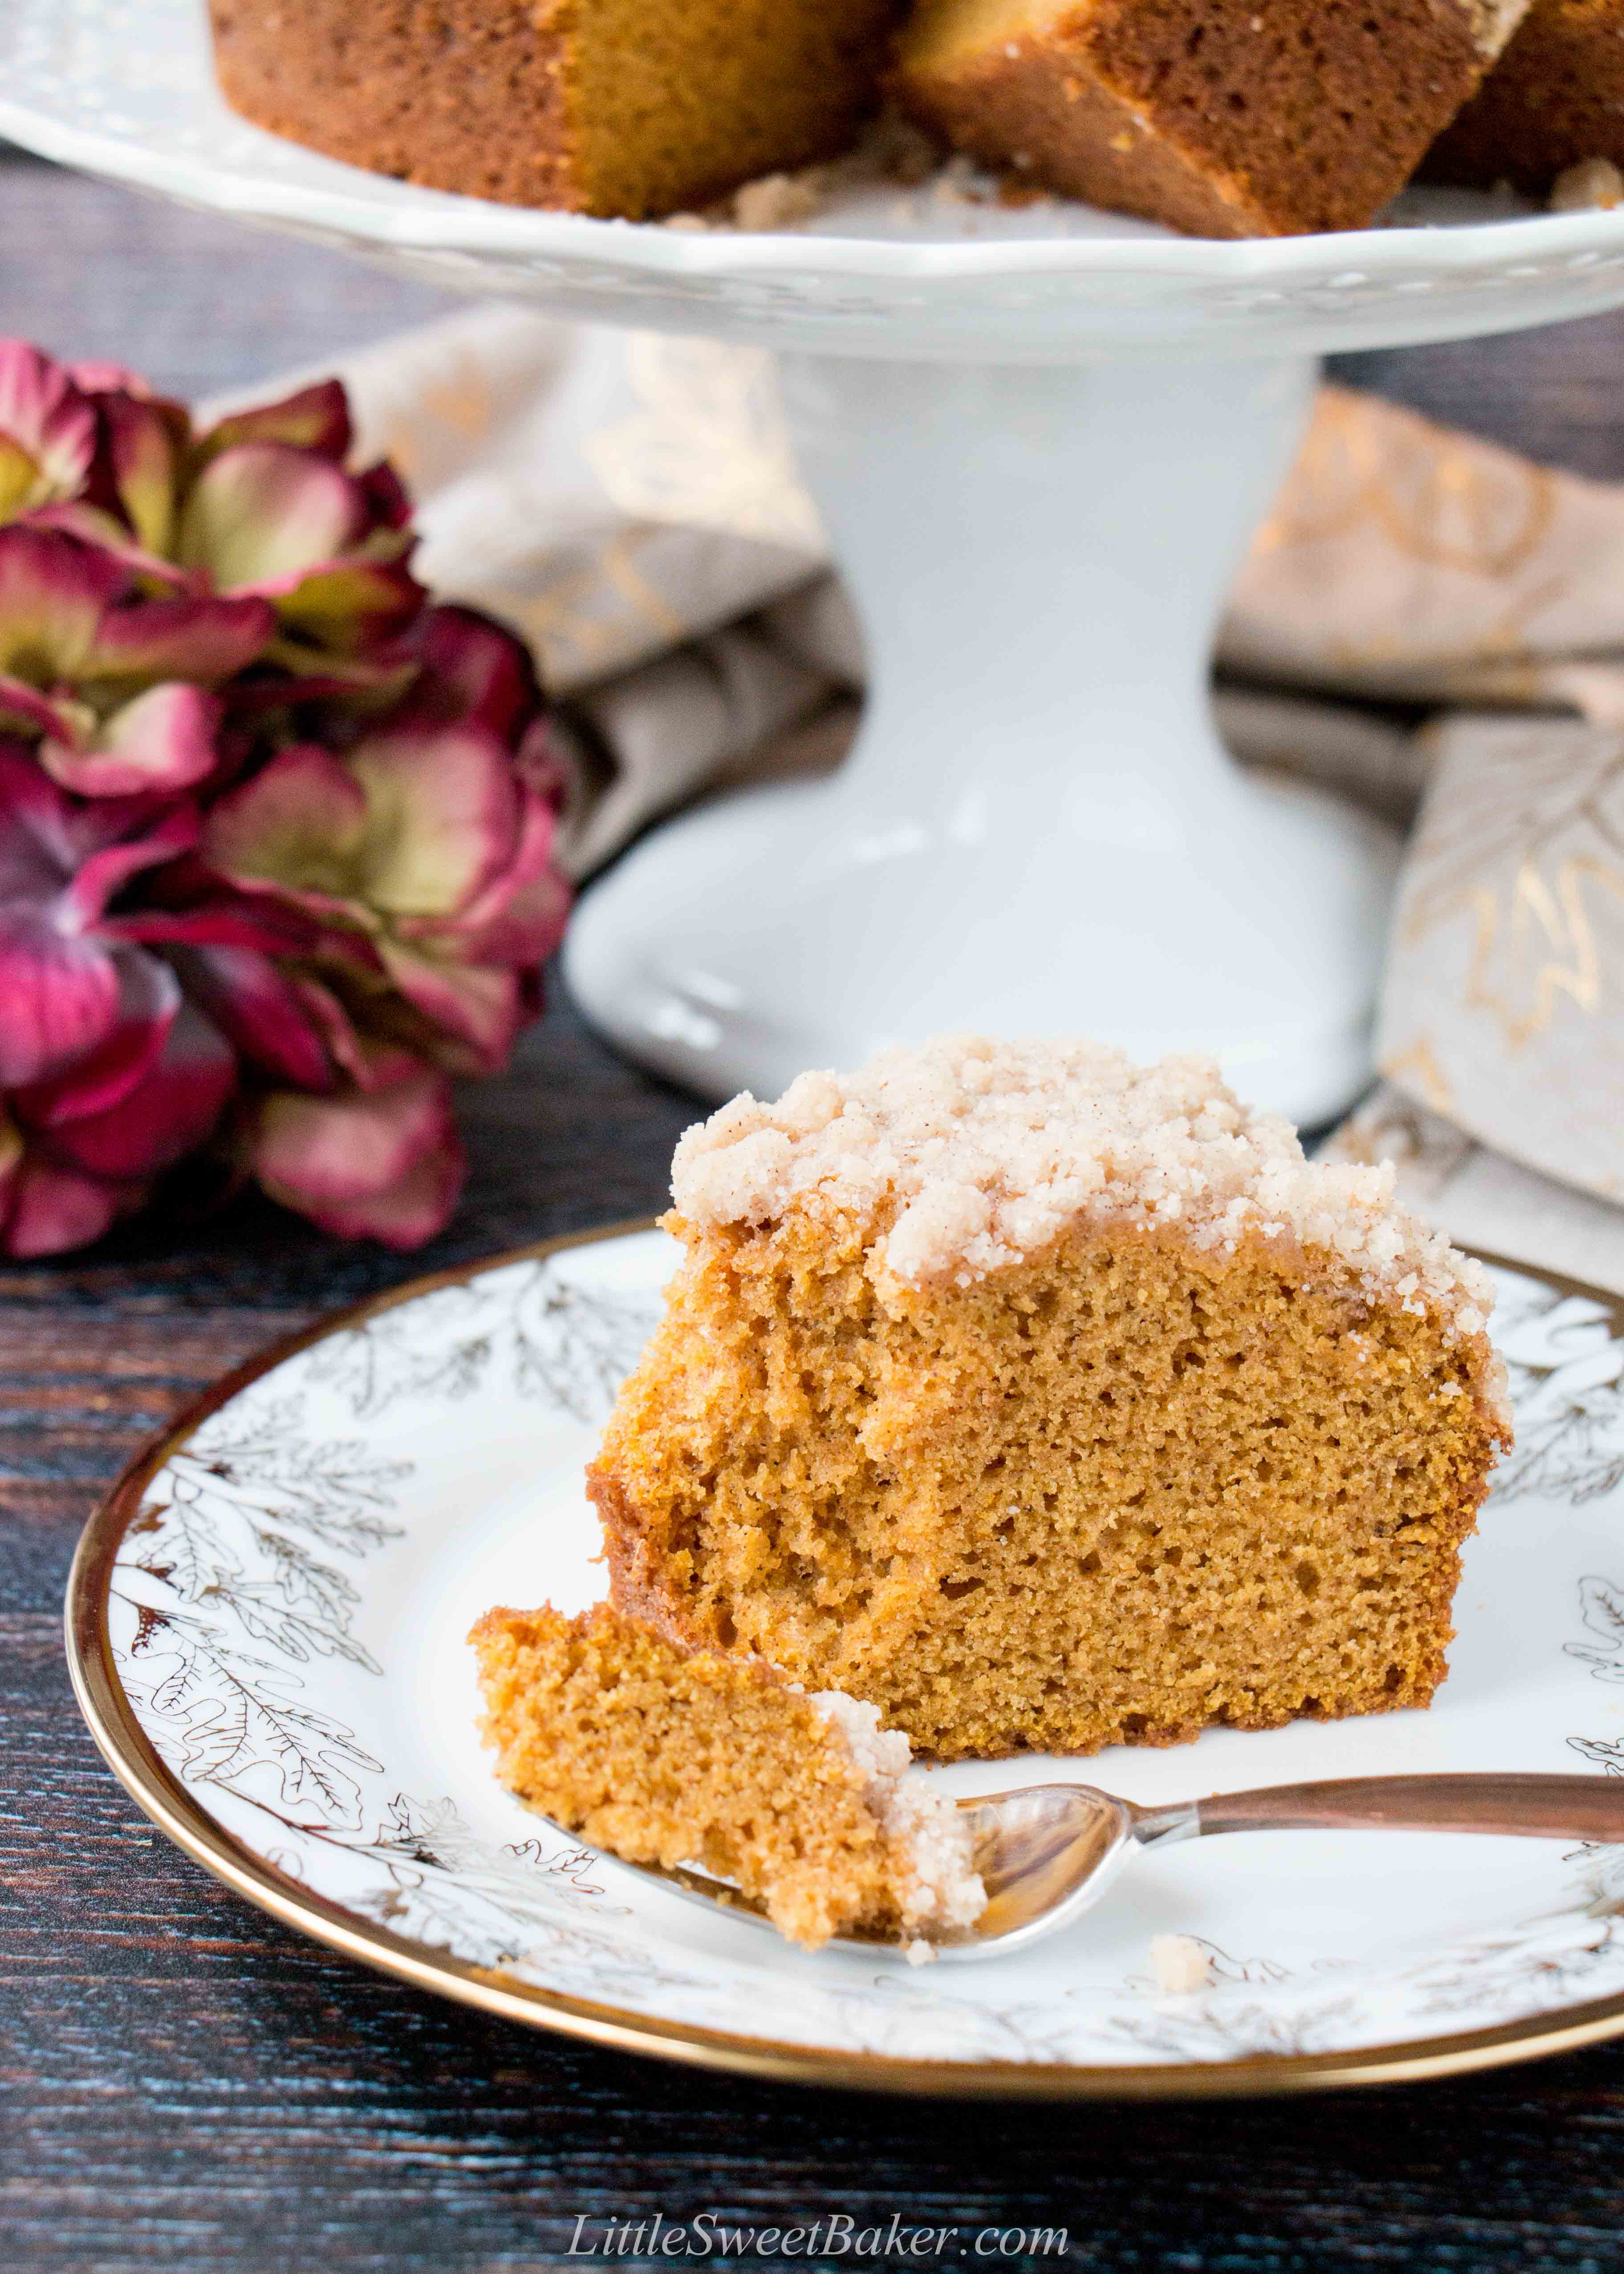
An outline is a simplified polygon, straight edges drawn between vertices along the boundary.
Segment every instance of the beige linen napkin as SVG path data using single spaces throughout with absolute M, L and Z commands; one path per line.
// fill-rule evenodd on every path
M 1218 723 L 1238 757 L 1317 779 L 1406 824 L 1422 809 L 1406 865 L 1380 1015 L 1379 1054 L 1387 1083 L 1334 1141 L 1343 1151 L 1397 1159 L 1403 1187 L 1458 1239 L 1623 1287 L 1624 1160 L 1624 489 L 1548 471 L 1378 401 L 1327 387 L 1298 460 L 1236 583 L 1219 645 Z M 861 637 L 797 478 L 766 354 L 703 341 L 594 332 L 501 306 L 478 307 L 344 362 L 364 454 L 393 456 L 419 498 L 422 574 L 444 593 L 488 608 L 527 637 L 555 697 L 575 776 L 563 849 L 574 874 L 587 875 L 658 815 L 726 782 L 837 765 L 856 723 L 863 671 Z

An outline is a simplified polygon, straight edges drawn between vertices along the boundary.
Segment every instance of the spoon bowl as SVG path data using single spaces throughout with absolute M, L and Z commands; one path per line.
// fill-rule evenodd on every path
M 1081 1784 L 1043 1784 L 958 1802 L 971 1825 L 974 1864 L 987 1890 L 987 1906 L 972 1929 L 931 1946 L 942 1960 L 974 1960 L 1007 1954 L 1066 1927 L 1100 1900 L 1132 1855 L 1153 1846 L 1229 1833 L 1318 1829 L 1448 1832 L 1624 1843 L 1624 1781 L 1598 1774 L 1464 1773 L 1329 1781 L 1266 1788 L 1151 1807 Z M 684 1899 L 727 1909 L 746 1923 L 777 1934 L 761 1907 L 736 1886 L 693 1869 L 629 1865 Z M 831 1947 L 917 1954 L 917 1937 L 869 1930 L 836 1938 Z

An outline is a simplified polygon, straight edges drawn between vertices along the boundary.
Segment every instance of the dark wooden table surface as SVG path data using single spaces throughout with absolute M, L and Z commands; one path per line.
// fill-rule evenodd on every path
M 1133 2109 L 898 2104 L 731 2080 L 601 2053 L 478 2018 L 345 1965 L 238 1902 L 155 1834 L 102 1766 L 75 1713 L 60 1649 L 60 1600 L 75 1536 L 97 1495 L 139 1442 L 220 1370 L 311 1315 L 427 1268 L 660 1206 L 670 1147 L 692 1107 L 610 1058 L 556 995 L 509 1074 L 466 1095 L 474 1173 L 465 1208 L 442 1239 L 410 1262 L 332 1243 L 267 1208 L 250 1207 L 172 1246 L 131 1230 L 86 1257 L 0 1274 L 0 2274 L 118 2274 L 139 2268 L 384 2270 L 543 2268 L 565 2262 L 576 2222 L 715 2213 L 766 2226 L 848 2212 L 859 2225 L 1005 2229 L 1066 2228 L 1069 2263 L 1229 2274 L 1341 2268 L 1606 2270 L 1624 2266 L 1624 2045 L 1462 2082 L 1289 2104 Z M 64 354 L 127 360 L 181 393 L 250 379 L 376 336 L 445 305 L 431 292 L 281 239 L 252 234 L 0 154 L 0 331 L 30 334 Z M 1624 315 L 1488 343 L 1345 359 L 1341 375 L 1594 476 L 1624 477 Z

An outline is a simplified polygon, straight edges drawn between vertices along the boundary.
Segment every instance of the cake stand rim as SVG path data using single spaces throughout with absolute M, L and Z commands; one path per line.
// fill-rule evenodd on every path
M 157 1829 L 215 1879 L 261 1912 L 370 1970 L 526 2027 L 698 2068 L 808 2085 L 922 2098 L 1162 2101 L 1273 2097 L 1459 2075 L 1556 2055 L 1624 2035 L 1624 1992 L 1484 2029 L 1335 2052 L 1126 2066 L 927 2059 L 830 2049 L 674 2022 L 535 1986 L 376 1925 L 279 1871 L 212 1816 L 162 1763 L 137 1719 L 116 1668 L 107 1615 L 116 1555 L 152 1478 L 188 1435 L 253 1382 L 333 1333 L 361 1325 L 410 1301 L 502 1267 L 660 1228 L 659 1218 L 638 1217 L 562 1235 L 443 1269 L 336 1310 L 274 1342 L 204 1390 L 132 1457 L 88 1520 L 72 1559 L 64 1600 L 64 1647 L 77 1704 L 104 1762 Z M 1468 1246 L 1463 1252 L 1624 1312 L 1624 1298 L 1545 1268 Z
M 10 94 L 0 94 L 0 135 L 40 155 L 138 188 L 245 219 L 337 230 L 381 252 L 568 257 L 617 276 L 681 282 L 786 279 L 943 283 L 1137 275 L 1168 285 L 1335 286 L 1357 273 L 1360 282 L 1402 282 L 1419 252 L 1452 282 L 1498 268 L 1526 260 L 1588 267 L 1613 252 L 1624 258 L 1624 207 L 1275 237 L 1209 239 L 1166 233 L 1116 237 L 885 238 L 810 231 L 675 230 L 660 222 L 633 222 L 500 204 L 396 181 L 286 143 L 303 156 L 368 184 L 367 190 L 278 177 L 96 129 Z M 264 132 L 229 111 L 229 124 L 244 134 Z

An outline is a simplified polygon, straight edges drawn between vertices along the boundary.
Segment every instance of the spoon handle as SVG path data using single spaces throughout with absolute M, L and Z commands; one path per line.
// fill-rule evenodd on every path
M 1594 1842 L 1624 1842 L 1624 1777 L 1496 1773 L 1360 1778 L 1287 1785 L 1250 1792 L 1214 1795 L 1191 1804 L 1135 1811 L 1135 1835 L 1146 1845 L 1158 1839 L 1280 1829 L 1383 1829 L 1522 1835 Z

